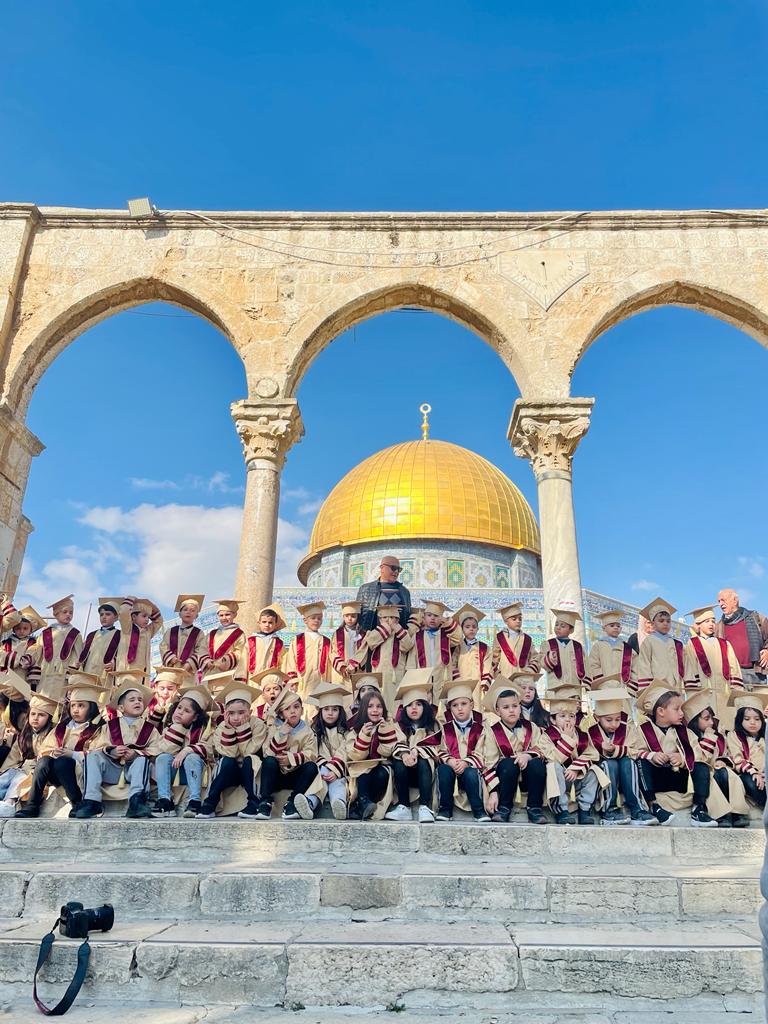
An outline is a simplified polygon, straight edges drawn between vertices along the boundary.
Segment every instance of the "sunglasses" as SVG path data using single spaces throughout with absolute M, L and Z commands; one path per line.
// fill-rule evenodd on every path
M 394 574 L 398 574 L 402 572 L 402 568 L 389 565 L 385 563 L 381 566 L 388 569 Z

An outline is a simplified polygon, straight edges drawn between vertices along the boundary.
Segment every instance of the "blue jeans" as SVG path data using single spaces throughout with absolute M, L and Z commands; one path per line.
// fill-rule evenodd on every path
M 605 794 L 604 810 L 616 810 L 619 792 L 621 794 L 624 804 L 631 815 L 641 811 L 639 800 L 640 786 L 638 770 L 635 761 L 627 755 L 619 758 L 607 758 L 600 762 L 600 767 L 609 777 L 611 784 Z
M 190 753 L 184 760 L 179 772 L 179 783 L 187 785 L 190 800 L 200 801 L 201 797 L 203 770 L 204 766 L 202 757 L 195 753 Z M 158 798 L 171 800 L 171 785 L 173 773 L 172 762 L 175 755 L 171 753 L 162 753 L 155 758 L 155 770 Z

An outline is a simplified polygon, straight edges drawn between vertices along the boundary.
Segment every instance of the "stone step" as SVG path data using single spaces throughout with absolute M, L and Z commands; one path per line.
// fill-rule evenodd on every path
M 651 920 L 664 921 L 673 929 L 678 921 L 754 919 L 761 904 L 758 864 L 745 863 L 688 865 L 670 859 L 631 864 L 557 862 L 505 864 L 462 858 L 452 863 L 406 859 L 400 864 L 313 862 L 301 867 L 293 863 L 196 865 L 152 864 L 142 870 L 135 864 L 89 863 L 86 870 L 78 863 L 4 863 L 0 869 L 0 904 L 6 917 L 54 917 L 61 905 L 74 898 L 89 907 L 112 902 L 120 919 L 132 920 L 147 915 L 178 920 L 219 918 L 261 920 L 288 913 L 299 918 L 370 918 L 412 913 L 447 924 L 464 919 L 509 922 L 543 922 Z
M 667 996 L 688 1001 L 689 1009 L 723 1004 L 724 998 L 742 1000 L 751 1007 L 763 981 L 758 926 L 680 926 L 662 929 L 635 925 L 601 927 L 544 925 L 475 925 L 459 922 L 447 928 L 405 919 L 376 923 L 300 922 L 283 918 L 266 923 L 196 922 L 173 924 L 156 920 L 117 923 L 112 932 L 93 937 L 91 964 L 83 996 L 122 1005 L 151 1001 L 206 1005 L 247 1004 L 256 1007 L 346 1006 L 363 1009 L 395 1008 L 441 1010 L 551 1008 L 563 999 L 581 1010 L 599 1000 L 658 1000 L 658 1008 L 668 1011 Z M 0 924 L 0 978 L 4 999 L 17 1003 L 28 994 L 41 937 L 50 922 L 17 920 Z M 77 941 L 58 939 L 44 977 L 59 988 L 44 987 L 43 999 L 51 999 L 72 974 Z
M 120 817 L 81 821 L 66 819 L 0 819 L 0 861 L 32 861 L 74 857 L 80 862 L 109 860 L 114 863 L 159 862 L 170 859 L 180 863 L 301 861 L 302 865 L 314 859 L 338 858 L 343 861 L 375 859 L 380 864 L 394 863 L 404 859 L 489 858 L 513 862 L 642 862 L 662 858 L 699 864 L 761 862 L 765 843 L 763 829 L 694 829 L 689 827 L 613 828 L 578 826 L 485 825 L 450 823 L 425 825 L 383 822 L 283 821 L 262 822 L 238 819 L 199 820 L 178 818 L 131 821 Z

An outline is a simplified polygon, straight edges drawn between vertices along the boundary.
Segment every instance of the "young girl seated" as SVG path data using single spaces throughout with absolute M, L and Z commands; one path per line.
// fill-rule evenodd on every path
M 398 726 L 390 719 L 381 693 L 372 686 L 361 697 L 354 723 L 347 732 L 347 759 L 349 778 L 350 817 L 365 820 L 371 818 L 383 818 L 392 801 L 393 789 L 393 773 L 391 756 L 397 743 L 404 739 Z
M 16 735 L 0 772 L 0 817 L 12 817 L 16 812 L 20 791 L 25 781 L 33 772 L 44 741 L 53 727 L 53 718 L 59 708 L 59 703 L 50 698 L 34 694 L 30 697 L 26 723 Z
M 366 671 L 353 674 L 351 678 L 353 690 L 353 697 L 347 724 L 350 729 L 356 728 L 356 718 L 363 699 L 368 694 L 375 693 L 382 697 L 383 677 L 381 672 L 370 672 Z
M 193 685 L 184 689 L 176 701 L 166 714 L 166 719 L 154 765 L 158 796 L 152 811 L 153 817 L 171 817 L 176 808 L 171 793 L 173 772 L 178 772 L 178 785 L 187 785 L 189 798 L 183 817 L 193 818 L 200 812 L 204 767 L 212 761 L 213 742 L 211 737 L 205 737 L 209 730 L 208 712 L 213 701 L 207 688 Z
M 718 822 L 718 827 L 746 827 L 749 823 L 748 811 L 743 784 L 738 775 L 733 771 L 731 759 L 727 751 L 726 737 L 719 729 L 719 724 L 714 715 L 713 706 L 716 701 L 716 695 L 710 688 L 698 692 L 684 701 L 682 707 L 685 723 L 695 735 L 712 772 L 717 788 L 710 787 L 709 809 Z M 719 793 L 723 797 L 722 806 L 717 808 L 718 813 L 711 807 L 713 800 Z
M 549 686 L 547 693 L 551 725 L 541 735 L 540 746 L 547 763 L 547 793 L 556 823 L 561 825 L 576 823 L 568 803 L 570 791 L 574 788 L 578 810 L 578 825 L 592 825 L 594 821 L 591 811 L 601 788 L 607 788 L 610 781 L 598 765 L 599 756 L 587 733 L 577 727 L 577 715 L 580 708 L 580 685 Z
M 665 683 L 654 682 L 639 691 L 637 709 L 649 717 L 639 727 L 643 745 L 637 756 L 643 793 L 651 811 L 662 825 L 672 824 L 674 810 L 680 810 L 688 802 L 685 798 L 691 781 L 693 789 L 693 804 L 691 814 L 691 825 L 697 827 L 717 827 L 717 823 L 708 813 L 707 804 L 710 794 L 710 769 L 695 734 L 683 724 L 682 697 Z
M 307 800 L 297 805 L 296 798 L 300 795 L 308 796 L 319 792 L 317 757 L 318 751 L 316 735 L 303 719 L 303 701 L 290 685 L 286 685 L 272 704 L 274 720 L 268 731 L 260 780 L 260 796 L 256 818 L 270 819 L 275 792 L 288 790 L 290 795 L 282 814 L 283 819 L 313 818 L 313 811 Z
M 251 706 L 261 693 L 258 689 L 247 685 L 234 678 L 234 672 L 216 674 L 217 682 L 221 682 L 226 674 L 230 681 L 219 690 L 216 700 L 223 709 L 222 719 L 216 727 L 212 739 L 212 746 L 218 757 L 218 763 L 206 797 L 195 816 L 201 818 L 213 818 L 227 790 L 242 787 L 246 798 L 245 806 L 232 806 L 230 813 L 237 811 L 239 818 L 254 818 L 258 816 L 259 806 L 256 791 L 256 780 L 262 765 L 260 756 L 267 732 L 266 722 L 252 714 Z M 223 810 L 227 813 L 226 801 Z
M 126 818 L 148 818 L 152 815 L 147 800 L 149 787 L 151 758 L 157 750 L 159 735 L 153 724 L 147 720 L 146 709 L 153 693 L 142 683 L 146 675 L 140 670 L 118 673 L 107 706 L 116 713 L 90 741 L 85 760 L 85 775 L 84 798 L 72 814 L 76 818 L 92 818 L 103 814 L 102 785 L 118 784 L 122 775 L 128 785 L 129 803 Z
M 319 782 L 318 792 L 308 795 L 297 793 L 293 800 L 296 808 L 302 818 L 319 813 L 326 795 L 329 799 L 334 819 L 343 820 L 347 818 L 347 780 L 346 743 L 347 723 L 343 702 L 349 692 L 345 686 L 334 683 L 319 683 L 309 700 L 309 704 L 319 709 L 312 721 L 311 728 L 317 738 Z
M 98 703 L 104 691 L 99 676 L 79 672 L 70 674 L 68 681 L 69 689 L 68 700 L 60 720 L 54 729 L 50 730 L 43 741 L 33 774 L 31 789 L 24 805 L 16 813 L 17 817 L 38 817 L 48 784 L 62 788 L 71 805 L 70 817 L 82 800 L 81 781 L 85 754 L 88 744 L 99 731 L 103 724 Z
M 274 702 L 283 689 L 286 683 L 287 675 L 278 669 L 270 668 L 254 674 L 250 679 L 250 685 L 259 688 L 261 696 L 252 709 L 253 714 L 260 719 L 268 719 Z
M 537 824 L 544 823 L 543 803 L 546 780 L 546 766 L 540 751 L 542 734 L 538 726 L 523 717 L 521 701 L 523 691 L 518 674 L 515 681 L 499 676 L 485 697 L 485 708 L 498 716 L 498 721 L 486 722 L 478 754 L 482 763 L 483 778 L 489 793 L 486 804 L 494 822 L 509 822 L 515 797 L 519 785 L 527 791 L 527 815 L 530 822 Z
M 734 729 L 727 736 L 727 749 L 735 770 L 742 782 L 748 799 L 759 808 L 764 808 L 766 804 L 765 765 L 765 707 L 768 700 L 768 693 L 752 692 L 744 694 L 737 693 L 732 695 L 730 702 L 736 709 Z
M 410 669 L 404 676 L 397 690 L 396 697 L 403 703 L 396 717 L 404 738 L 395 746 L 392 757 L 395 785 L 398 796 L 398 805 L 385 814 L 387 820 L 408 821 L 412 819 L 410 804 L 410 792 L 411 786 L 418 790 L 419 807 L 418 818 L 420 823 L 434 823 L 435 815 L 432 809 L 433 797 L 434 775 L 442 740 L 441 730 L 435 719 L 431 689 L 432 669 Z

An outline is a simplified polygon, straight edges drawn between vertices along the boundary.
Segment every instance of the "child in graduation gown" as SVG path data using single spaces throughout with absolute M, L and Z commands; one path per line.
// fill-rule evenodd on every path
M 476 683 L 474 679 L 455 679 L 444 684 L 440 696 L 445 706 L 445 721 L 442 728 L 443 744 L 439 752 L 438 777 L 438 821 L 452 821 L 455 803 L 465 812 L 471 809 L 474 820 L 486 823 L 489 819 L 484 807 L 482 775 L 483 765 L 477 752 L 483 732 L 483 717 L 481 712 L 474 709 L 473 693 Z
M 584 648 L 580 642 L 572 638 L 576 623 L 581 617 L 578 612 L 568 609 L 550 609 L 554 619 L 554 635 L 543 642 L 541 648 L 541 661 L 547 673 L 547 690 L 562 686 L 568 686 L 589 689 L 590 685 Z
M 331 646 L 332 682 L 349 686 L 351 676 L 358 668 L 357 651 L 363 636 L 358 625 L 361 603 L 357 601 L 347 601 L 342 606 L 342 622 L 334 631 L 331 637 Z
M 122 633 L 116 625 L 122 598 L 103 598 L 99 599 L 98 612 L 100 623 L 99 628 L 89 632 L 85 639 L 78 661 L 78 666 L 81 671 L 100 678 L 103 685 L 107 683 L 107 674 L 115 670 L 117 653 Z
M 182 669 L 190 676 L 206 667 L 209 657 L 207 637 L 202 629 L 195 624 L 204 600 L 204 594 L 182 594 L 177 597 L 175 608 L 182 622 L 171 627 L 163 634 L 160 645 L 161 662 L 164 667 Z
M 578 807 L 578 824 L 583 825 L 594 824 L 591 810 L 601 790 L 608 787 L 609 779 L 599 766 L 599 756 L 587 732 L 577 727 L 576 721 L 580 703 L 580 687 L 570 685 L 562 685 L 557 687 L 549 686 L 547 690 L 548 709 L 551 721 L 550 727 L 543 731 L 539 742 L 543 754 L 547 761 L 547 794 L 557 824 L 573 824 L 575 820 L 569 808 L 569 793 L 573 787 Z
M 590 648 L 587 665 L 587 673 L 593 687 L 597 688 L 605 677 L 617 677 L 619 684 L 627 688 L 633 696 L 637 691 L 636 664 L 637 656 L 631 645 L 620 637 L 622 612 L 618 609 L 610 609 L 595 616 L 602 623 L 603 635 L 594 640 Z
M 546 780 L 546 768 L 541 751 L 541 730 L 522 716 L 521 702 L 522 688 L 519 682 L 498 676 L 485 698 L 484 707 L 498 719 L 486 722 L 477 754 L 481 762 L 483 779 L 489 793 L 485 804 L 494 822 L 509 822 L 516 793 L 521 782 L 527 791 L 527 813 L 529 821 L 535 824 L 544 823 L 543 803 Z
M 525 672 L 520 672 L 507 677 L 516 682 L 521 688 L 521 713 L 524 718 L 541 729 L 546 729 L 551 724 L 549 715 L 543 705 L 537 689 L 538 676 Z
M 297 611 L 302 615 L 306 629 L 292 639 L 285 656 L 284 667 L 290 686 L 299 694 L 303 703 L 318 684 L 331 680 L 331 643 L 329 638 L 320 632 L 323 620 L 323 614 L 326 607 L 324 602 L 319 601 L 297 607 Z
M 741 669 L 732 646 L 727 640 L 715 636 L 716 626 L 716 615 L 712 605 L 691 611 L 696 629 L 684 648 L 685 677 L 684 684 L 686 693 L 704 690 L 711 692 L 710 702 L 715 716 L 720 722 L 732 724 L 733 714 L 729 700 L 732 689 L 743 690 Z
M 78 666 L 83 641 L 79 630 L 71 625 L 74 612 L 72 594 L 49 605 L 55 621 L 42 630 L 37 644 L 29 652 L 32 662 L 26 677 L 39 694 L 50 696 L 59 703 L 63 701 L 66 685 L 66 677 L 70 669 Z
M 107 721 L 89 743 L 85 759 L 85 775 L 84 798 L 71 816 L 78 818 L 92 818 L 103 814 L 102 786 L 118 784 L 123 775 L 128 786 L 129 802 L 126 818 L 151 818 L 151 811 L 147 802 L 151 761 L 158 747 L 159 735 L 153 724 L 147 720 L 146 709 L 153 693 L 142 684 L 145 678 L 143 670 L 116 673 L 115 682 L 107 703 L 107 708 L 117 713 Z
M 201 811 L 201 798 L 204 769 L 213 763 L 213 737 L 209 727 L 208 713 L 212 704 L 212 698 L 207 688 L 193 684 L 185 687 L 167 712 L 154 764 L 154 771 L 157 787 L 158 797 L 152 810 L 152 817 L 170 817 L 174 814 L 175 806 L 172 794 L 172 782 L 174 773 L 178 773 L 178 784 L 188 788 L 188 801 L 183 817 L 193 818 Z
M 347 735 L 347 761 L 349 776 L 350 817 L 362 820 L 383 818 L 391 804 L 394 790 L 392 756 L 396 745 L 404 740 L 401 730 L 389 716 L 382 694 L 370 684 L 359 684 L 360 702 Z M 370 674 L 363 675 L 370 680 Z
M 347 743 L 346 738 L 348 730 L 344 702 L 350 693 L 343 683 L 319 683 L 308 703 L 317 710 L 310 726 L 316 737 L 318 752 L 317 760 L 319 779 L 319 791 L 308 796 L 298 792 L 294 798 L 294 803 L 301 816 L 305 818 L 304 810 L 311 811 L 314 816 L 318 814 L 327 795 L 334 819 L 343 820 L 347 818 Z
M 634 723 L 628 719 L 627 710 L 630 704 L 630 692 L 622 686 L 622 676 L 619 672 L 612 677 L 602 675 L 599 687 L 591 692 L 595 722 L 586 730 L 599 757 L 599 767 L 609 778 L 610 784 L 605 793 L 600 825 L 612 826 L 630 823 L 637 827 L 658 825 L 657 818 L 642 807 L 640 781 L 636 760 L 643 745 Z M 630 814 L 628 819 L 618 805 L 618 797 L 621 796 L 624 808 Z
M 277 632 L 286 628 L 285 614 L 279 604 L 273 603 L 260 610 L 258 618 L 258 629 L 247 637 L 246 646 L 243 650 L 243 657 L 247 659 L 246 672 L 238 669 L 237 676 L 250 679 L 267 669 L 280 669 L 287 646 Z
M 515 602 L 498 610 L 505 625 L 496 635 L 492 651 L 492 673 L 508 678 L 520 672 L 529 672 L 538 676 L 540 670 L 540 658 L 531 635 L 522 631 L 523 609 L 522 602 Z
M 636 667 L 638 691 L 654 683 L 666 683 L 668 691 L 675 691 L 681 695 L 684 691 L 684 682 L 686 673 L 684 647 L 681 641 L 671 636 L 672 615 L 678 610 L 659 596 L 650 603 L 639 613 L 650 622 L 653 628 L 646 636 L 641 644 Z
M 208 656 L 203 668 L 203 683 L 211 676 L 217 676 L 222 673 L 235 672 L 235 676 L 238 680 L 245 679 L 245 661 L 246 635 L 235 620 L 241 603 L 234 599 L 218 599 L 216 603 L 219 626 L 209 631 L 207 636 Z
M 196 673 L 190 673 L 182 665 L 176 666 L 160 666 L 152 684 L 153 695 L 147 709 L 147 717 L 160 732 L 166 722 L 167 712 L 177 703 L 181 687 L 192 685 L 196 682 Z
M 687 792 L 691 783 L 693 790 L 693 804 L 691 814 L 691 825 L 695 827 L 717 827 L 717 822 L 708 810 L 711 788 L 711 774 L 709 765 L 695 734 L 685 726 L 680 692 L 670 689 L 666 681 L 654 682 L 640 690 L 636 708 L 648 718 L 639 725 L 642 747 L 638 755 L 638 764 L 643 791 L 650 810 L 662 825 L 672 824 L 674 810 L 680 810 L 688 804 Z M 719 790 L 714 795 L 717 803 Z
M 70 817 L 82 799 L 82 782 L 84 758 L 90 742 L 99 732 L 103 723 L 98 703 L 104 692 L 100 676 L 79 672 L 69 674 L 66 711 L 54 728 L 49 731 L 42 743 L 33 774 L 31 787 L 25 803 L 16 813 L 17 817 L 38 817 L 48 785 L 62 788 L 71 805 Z
M 413 638 L 413 645 L 408 654 L 406 665 L 406 669 L 432 669 L 433 679 L 437 687 L 452 678 L 453 649 L 458 646 L 462 638 L 462 634 L 459 624 L 445 604 L 434 600 L 427 600 L 425 604 L 423 614 L 423 625 L 418 625 L 413 615 L 409 620 L 409 631 Z
M 402 702 L 396 719 L 403 737 L 395 746 L 392 756 L 395 785 L 398 796 L 398 805 L 385 814 L 387 820 L 401 821 L 412 820 L 410 805 L 410 791 L 412 787 L 418 791 L 419 806 L 418 819 L 421 823 L 434 822 L 433 797 L 434 776 L 442 743 L 441 729 L 436 721 L 433 706 L 432 669 L 416 669 L 406 672 L 397 690 L 397 699 Z
M 31 694 L 29 698 L 29 707 L 26 723 L 16 735 L 9 752 L 0 769 L 0 817 L 13 817 L 17 809 L 17 802 L 26 788 L 27 782 L 32 775 L 46 739 L 54 726 L 54 717 L 58 712 L 60 705 L 58 701 L 43 695 Z
M 713 710 L 713 690 L 700 690 L 689 696 L 682 704 L 685 725 L 695 734 L 719 789 L 728 805 L 717 818 L 719 827 L 746 827 L 749 823 L 749 812 L 742 780 L 733 769 L 732 761 L 727 749 L 727 738 L 721 731 Z
M 163 620 L 160 611 L 154 603 L 148 599 L 141 599 L 126 596 L 120 606 L 119 615 L 121 634 L 116 657 L 116 672 L 142 671 L 148 678 L 150 671 L 151 643 L 156 633 L 162 629 Z
M 397 606 L 383 605 L 377 608 L 377 625 L 363 636 L 359 642 L 351 669 L 359 665 L 381 675 L 382 692 L 386 705 L 392 709 L 395 705 L 397 688 L 406 670 L 407 655 L 413 649 L 414 639 L 413 634 L 401 626 Z M 353 672 L 351 678 L 357 673 Z
M 217 759 L 216 768 L 206 796 L 196 816 L 200 818 L 213 818 L 222 802 L 222 813 L 238 813 L 238 817 L 257 818 L 259 808 L 256 790 L 256 781 L 263 763 L 261 757 L 267 734 L 267 723 L 252 713 L 252 705 L 261 691 L 236 679 L 233 672 L 217 674 L 217 681 L 225 682 L 215 698 L 224 711 L 213 733 L 212 742 Z M 243 791 L 245 800 L 244 807 L 242 796 Z
M 767 693 L 754 691 L 746 694 L 733 693 L 731 700 L 736 710 L 734 728 L 727 735 L 727 750 L 735 770 L 742 781 L 748 800 L 760 808 L 765 808 L 766 802 L 765 767 L 765 708 L 768 697 Z
M 318 772 L 318 749 L 316 736 L 303 717 L 303 703 L 300 696 L 287 684 L 274 701 L 271 710 L 272 719 L 264 746 L 264 752 L 260 784 L 260 793 L 257 817 L 261 819 L 271 818 L 274 796 L 277 791 L 286 791 L 290 794 L 282 813 L 283 820 L 314 817 L 312 808 L 307 800 L 296 802 L 296 797 L 316 795 L 321 789 Z
M 260 691 L 260 697 L 252 708 L 253 715 L 264 720 L 268 720 L 274 703 L 277 698 L 283 690 L 287 682 L 286 674 L 279 669 L 267 668 L 249 677 L 249 684 Z
M 10 633 L 6 634 L 2 642 L 2 654 L 0 654 L 0 671 L 13 670 L 26 680 L 30 668 L 35 662 L 33 650 L 37 643 L 37 634 L 46 627 L 46 622 L 32 606 L 27 606 L 21 610 L 19 621 L 15 623 Z

